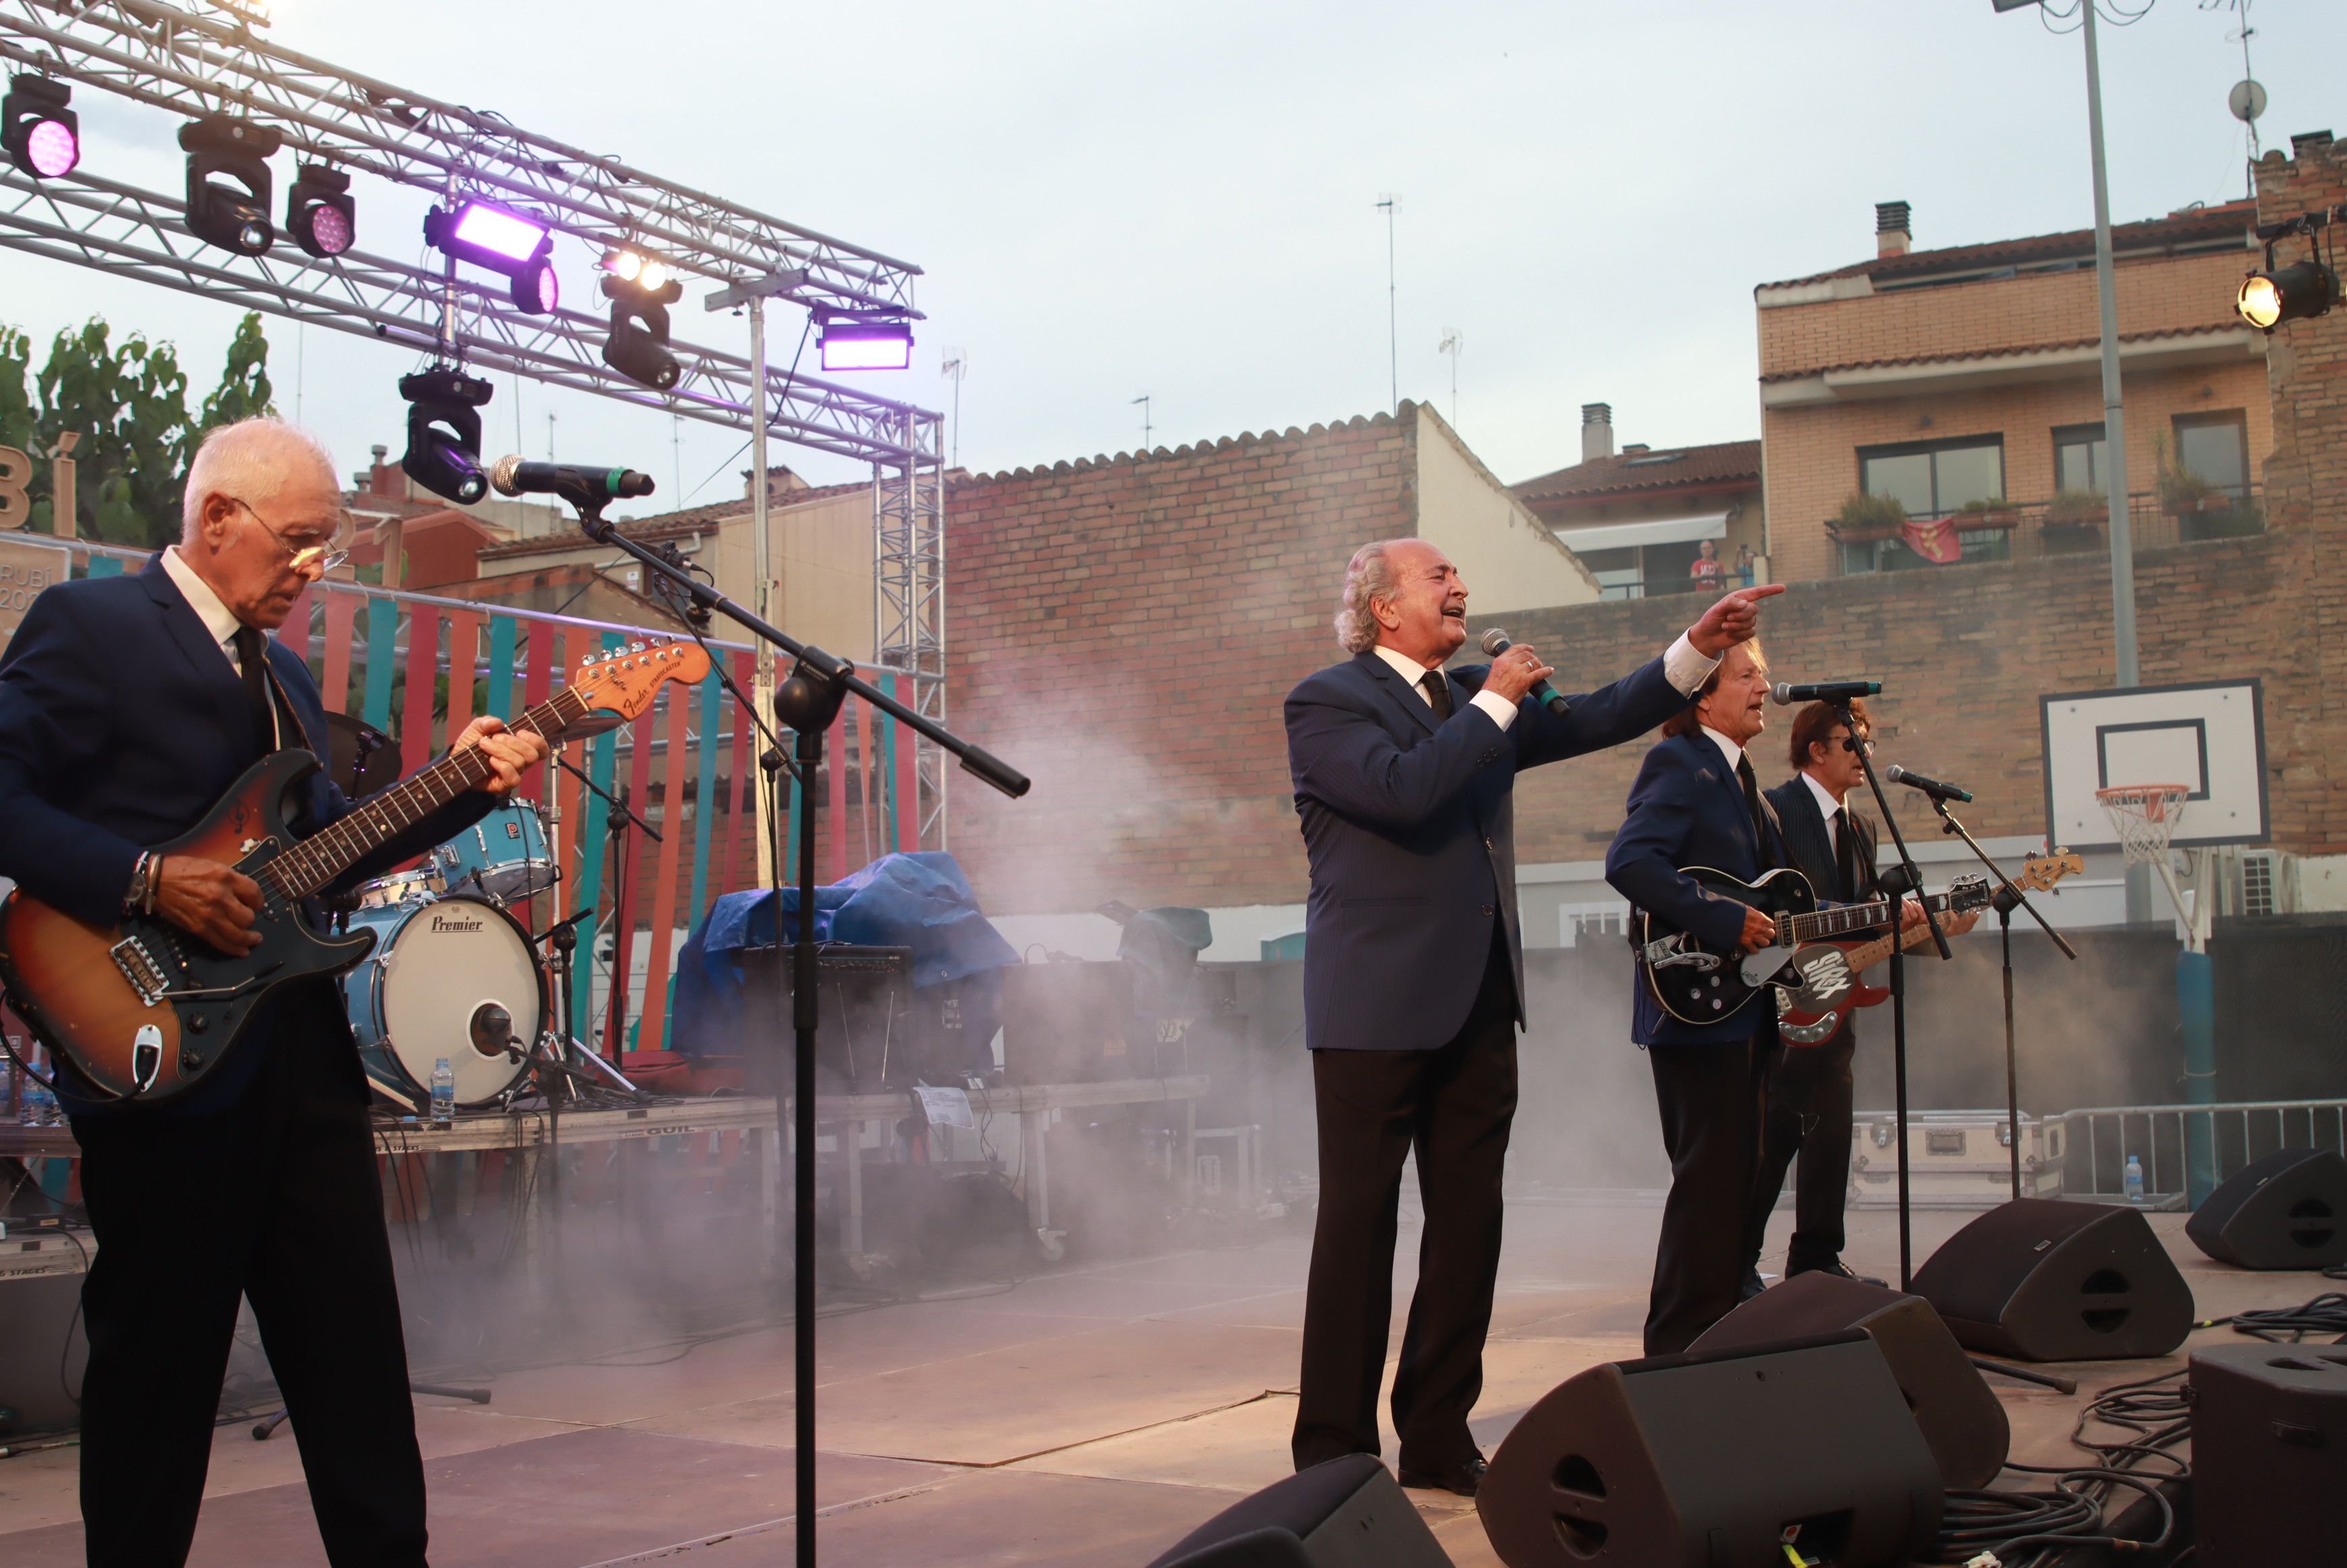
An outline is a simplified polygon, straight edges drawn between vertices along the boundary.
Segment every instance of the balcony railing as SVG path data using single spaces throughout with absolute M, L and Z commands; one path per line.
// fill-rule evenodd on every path
M 2084 510 L 2041 502 L 1947 514 L 1955 523 L 1965 563 L 2031 559 L 2066 555 L 2107 553 L 2107 509 L 2098 506 Z M 2217 494 L 2188 505 L 2164 504 L 2155 493 L 2130 495 L 2128 510 L 2132 542 L 2136 553 L 2180 544 L 2261 534 L 2266 526 L 2260 487 L 2252 486 Z M 1842 576 L 1931 565 L 1905 545 L 1899 525 L 1852 528 L 1829 518 L 1826 530 L 1839 544 Z

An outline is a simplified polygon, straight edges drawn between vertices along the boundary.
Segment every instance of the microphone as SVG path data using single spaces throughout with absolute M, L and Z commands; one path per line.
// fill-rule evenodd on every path
M 1952 784 L 1940 782 L 1913 773 L 1893 764 L 1885 774 L 1890 780 L 1913 787 L 1938 800 L 1971 803 L 1973 799 L 1973 794 Z
M 1785 705 L 1818 701 L 1840 702 L 1879 694 L 1881 690 L 1881 682 L 1870 681 L 1842 681 L 1799 684 L 1778 683 L 1772 689 L 1772 699 L 1777 704 Z
M 571 465 L 526 461 L 518 455 L 508 455 L 493 465 L 489 477 L 492 487 L 501 495 L 514 497 L 528 493 L 551 493 L 585 509 L 593 509 L 619 498 L 649 496 L 655 488 L 650 476 L 622 467 L 598 469 Z
M 1564 696 L 1555 692 L 1549 681 L 1544 678 L 1532 684 L 1529 694 L 1542 702 L 1553 713 L 1560 717 L 1566 716 L 1570 711 L 1569 702 Z M 1501 629 L 1491 628 L 1482 634 L 1479 645 L 1485 654 L 1495 659 L 1513 645 Z

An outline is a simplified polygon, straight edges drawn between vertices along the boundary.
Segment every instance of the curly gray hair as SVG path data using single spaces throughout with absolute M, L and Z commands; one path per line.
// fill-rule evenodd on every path
M 1339 645 L 1349 653 L 1361 653 L 1376 646 L 1380 630 L 1370 607 L 1376 600 L 1393 598 L 1399 586 L 1389 552 L 1392 547 L 1405 541 L 1395 539 L 1368 542 L 1357 550 L 1348 562 L 1340 604 L 1333 622 Z

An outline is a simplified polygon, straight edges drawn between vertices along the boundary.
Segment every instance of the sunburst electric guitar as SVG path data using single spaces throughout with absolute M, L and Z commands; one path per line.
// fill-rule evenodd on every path
M 1873 938 L 1812 944 L 1798 951 L 1793 961 L 1804 979 L 1800 988 L 1778 992 L 1778 1034 L 1787 1044 L 1813 1046 L 1830 1038 L 1852 1009 L 1876 1006 L 1891 995 L 1888 988 L 1864 984 L 1857 978 L 1864 969 L 1889 958 L 1894 938 L 1886 934 Z M 2080 854 L 2058 849 L 2047 854 L 2029 856 L 2014 882 L 2026 892 L 2049 890 L 2065 876 L 2084 873 L 2084 860 Z M 1899 945 L 1907 951 L 1931 943 L 1930 930 L 1920 927 L 1907 932 Z
M 231 958 L 159 917 L 134 915 L 109 927 L 82 922 L 18 890 L 0 905 L 0 975 L 15 1008 L 40 1040 L 99 1091 L 119 1099 L 162 1102 L 183 1094 L 209 1076 L 239 1044 L 258 1008 L 271 994 L 301 979 L 345 971 L 367 957 L 376 940 L 371 930 L 337 938 L 313 927 L 302 906 L 392 837 L 491 775 L 491 764 L 480 752 L 466 747 L 448 754 L 306 839 L 296 839 L 287 826 L 285 800 L 321 765 L 307 750 L 284 749 L 257 762 L 192 830 L 154 850 L 228 863 L 260 884 L 263 904 L 255 926 L 262 941 L 249 954 Z M 697 682 L 709 672 L 709 656 L 695 642 L 639 643 L 580 667 L 566 689 L 512 721 L 510 728 L 556 740 L 593 713 L 634 718 L 648 710 L 666 681 Z

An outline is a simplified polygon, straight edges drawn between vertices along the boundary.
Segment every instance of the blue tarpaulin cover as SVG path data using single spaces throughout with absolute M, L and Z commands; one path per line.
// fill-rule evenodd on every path
M 841 882 L 815 889 L 814 934 L 818 941 L 910 948 L 911 982 L 917 989 L 960 979 L 1018 962 L 1018 955 L 984 917 L 966 877 L 949 853 L 920 852 L 884 856 Z M 672 1023 L 673 1049 L 687 1055 L 728 1054 L 740 1050 L 744 969 L 737 956 L 744 950 L 795 942 L 798 933 L 798 889 L 787 886 L 781 892 L 781 918 L 776 918 L 776 895 L 770 890 L 731 894 L 719 897 L 680 950 Z

